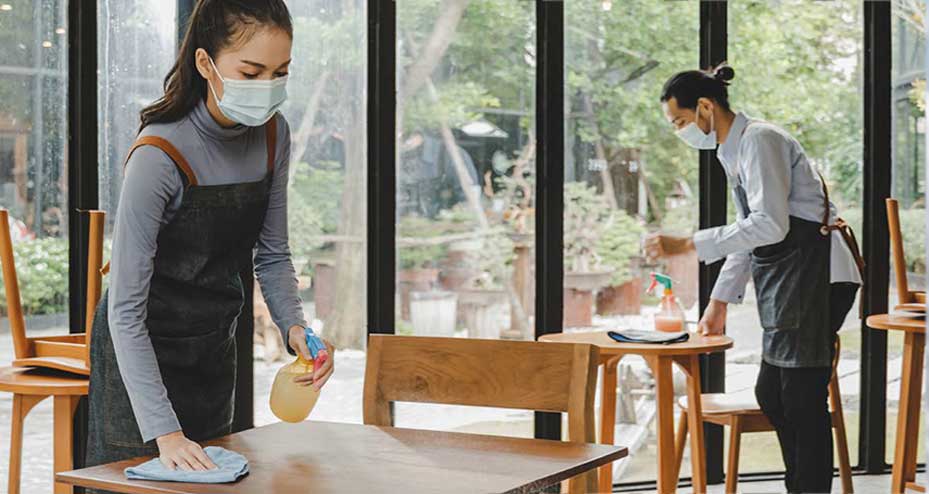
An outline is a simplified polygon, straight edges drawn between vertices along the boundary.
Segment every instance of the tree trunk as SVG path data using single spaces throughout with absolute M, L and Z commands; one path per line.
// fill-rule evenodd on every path
M 310 97 L 307 101 L 301 122 L 296 131 L 292 136 L 291 153 L 291 159 L 292 165 L 289 170 L 290 178 L 293 178 L 296 168 L 293 164 L 301 160 L 305 152 L 309 142 L 320 105 L 321 100 L 329 79 L 332 75 L 331 71 L 325 71 L 320 75 L 315 84 Z
M 336 271 L 335 298 L 339 307 L 331 313 L 326 323 L 326 334 L 337 348 L 363 349 L 365 341 L 366 315 L 366 242 L 338 242 L 336 249 Z M 367 183 L 367 166 L 364 143 L 367 123 L 361 118 L 355 118 L 347 132 L 344 144 L 346 151 L 345 174 L 342 193 L 338 234 L 343 236 L 365 238 L 365 233 L 367 196 L 365 184 Z

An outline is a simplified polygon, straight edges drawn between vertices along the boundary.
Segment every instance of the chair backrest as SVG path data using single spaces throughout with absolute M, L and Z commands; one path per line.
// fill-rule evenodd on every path
M 15 259 L 9 227 L 9 211 L 0 207 L 0 264 L 2 264 L 3 281 L 7 300 L 7 311 L 13 339 L 15 359 L 29 358 L 34 356 L 34 346 L 27 337 L 15 264 Z M 90 235 L 88 247 L 87 306 L 88 313 L 85 323 L 85 342 L 86 346 L 84 358 L 88 369 L 90 360 L 89 349 L 93 314 L 100 297 L 102 281 L 101 269 L 103 250 L 103 240 L 105 213 L 101 211 L 89 211 L 90 227 Z
M 900 224 L 898 200 L 890 198 L 886 198 L 886 205 L 888 224 L 888 228 L 890 239 L 891 256 L 897 287 L 899 303 L 903 304 L 915 302 L 915 297 L 909 290 L 906 275 L 906 265 L 903 247 L 902 232 Z
M 89 219 L 88 255 L 87 264 L 87 272 L 85 330 L 86 345 L 85 356 L 85 361 L 88 368 L 90 367 L 90 346 L 93 322 L 94 316 L 101 296 L 103 263 L 103 245 L 105 222 L 105 211 L 92 210 L 87 212 Z
M 598 349 L 592 345 L 582 344 L 382 335 L 371 335 L 368 344 L 363 403 L 364 424 L 391 426 L 390 402 L 412 402 L 491 407 L 568 413 L 568 441 L 595 443 L 594 416 L 593 407 L 599 359 Z M 592 472 L 583 479 L 571 479 L 569 491 L 582 492 L 596 487 L 596 473 Z
M 30 357 L 30 344 L 26 337 L 24 316 L 21 303 L 21 299 L 16 271 L 9 225 L 9 214 L 7 209 L 0 208 L 0 264 L 2 264 L 2 272 L 7 304 L 7 313 L 13 340 L 15 359 L 21 359 Z

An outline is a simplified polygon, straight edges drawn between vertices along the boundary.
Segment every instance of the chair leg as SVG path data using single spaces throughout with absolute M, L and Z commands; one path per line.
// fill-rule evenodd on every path
M 8 490 L 8 494 L 20 494 L 20 483 L 22 451 L 23 430 L 24 420 L 33 407 L 48 396 L 13 394 L 13 400 L 11 418 L 11 431 L 9 465 Z
M 680 416 L 678 424 L 678 429 L 675 438 L 676 471 L 675 473 L 675 477 L 680 478 L 680 470 L 682 465 L 684 448 L 685 447 L 688 431 L 688 419 L 687 410 L 682 410 Z
M 63 395 L 54 397 L 54 443 L 53 447 L 54 463 L 53 468 L 54 474 L 71 470 L 73 466 L 73 425 L 74 413 L 80 400 L 80 396 Z M 54 482 L 54 494 L 72 494 L 74 490 L 72 485 Z
M 835 442 L 839 464 L 839 471 L 843 489 L 843 494 L 854 494 L 846 431 L 844 421 L 844 417 L 838 380 L 837 376 L 834 374 L 829 385 L 829 397 L 831 405 L 831 409 L 832 425 L 834 429 Z
M 730 436 L 728 461 L 725 484 L 725 492 L 728 494 L 734 494 L 737 492 L 738 478 L 738 468 L 740 448 L 740 442 L 742 430 L 742 418 L 738 415 L 733 415 L 730 424 Z

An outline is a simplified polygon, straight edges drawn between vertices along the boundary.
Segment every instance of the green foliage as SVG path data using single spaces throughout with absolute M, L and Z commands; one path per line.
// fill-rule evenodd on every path
M 563 216 L 564 228 L 564 269 L 568 272 L 589 272 L 601 266 L 601 259 L 596 248 L 599 241 L 611 216 L 609 206 L 603 196 L 597 193 L 595 188 L 579 182 L 570 182 L 565 185 L 564 196 L 564 212 Z
M 643 226 L 632 217 L 623 211 L 616 211 L 611 216 L 598 242 L 596 249 L 601 259 L 603 265 L 613 269 L 612 285 L 620 285 L 633 279 L 635 274 L 631 270 L 630 260 L 634 257 L 641 254 L 641 240 L 645 230 Z
M 25 315 L 59 314 L 68 311 L 68 240 L 64 238 L 44 238 L 38 240 L 19 242 L 14 245 L 16 267 L 22 305 Z M 0 299 L 6 314 L 7 301 L 5 289 Z
M 473 288 L 480 289 L 502 289 L 504 284 L 511 276 L 513 261 L 515 257 L 514 248 L 514 243 L 506 234 L 501 231 L 485 237 L 481 241 L 481 247 L 473 253 L 472 266 L 481 273 L 474 281 Z
M 288 227 L 292 254 L 296 257 L 309 257 L 311 253 L 324 246 L 319 237 L 324 234 L 337 233 L 343 181 L 343 174 L 337 170 L 328 170 L 312 169 L 305 162 L 293 163 L 295 169 L 289 185 L 288 200 Z

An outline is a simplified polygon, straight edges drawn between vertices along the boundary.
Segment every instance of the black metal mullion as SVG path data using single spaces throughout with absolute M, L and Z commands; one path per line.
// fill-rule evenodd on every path
M 368 334 L 395 334 L 394 299 L 395 295 L 396 173 L 396 5 L 396 1 L 368 0 L 368 44 L 367 159 L 368 163 L 367 218 L 367 288 Z
M 888 308 L 889 260 L 889 243 L 885 203 L 891 192 L 892 154 L 892 59 L 891 2 L 868 1 L 864 3 L 864 99 L 863 220 L 862 251 L 867 264 L 862 299 L 864 315 L 886 313 Z M 859 443 L 859 466 L 869 473 L 881 473 L 886 467 L 885 457 L 887 352 L 887 332 L 870 330 L 862 321 L 860 430 Z
M 98 126 L 97 115 L 97 3 L 72 0 L 68 2 L 68 65 L 67 112 L 68 158 L 67 162 L 68 184 L 69 289 L 69 332 L 74 333 L 83 332 L 85 319 L 88 224 L 86 215 L 81 214 L 80 210 L 96 209 L 98 204 L 97 165 L 98 154 L 97 132 Z M 83 400 L 75 416 L 73 459 L 75 467 L 83 466 L 87 429 L 87 400 Z
M 536 196 L 536 263 L 535 336 L 563 332 L 563 261 L 564 146 L 564 5 L 562 1 L 536 0 L 537 23 L 536 92 L 537 173 Z M 535 412 L 535 438 L 561 440 L 561 416 L 557 413 Z
M 727 186 L 725 174 L 713 151 L 700 151 L 699 164 L 699 224 L 701 229 L 724 225 L 727 219 Z M 727 7 L 725 2 L 700 1 L 700 67 L 705 68 L 726 61 L 728 40 Z M 711 424 L 704 424 L 704 432 L 706 452 L 707 481 L 712 484 L 723 482 L 723 427 Z M 719 352 L 700 357 L 701 382 L 702 392 L 725 392 L 725 352 Z M 711 292 L 723 263 L 718 262 L 710 265 L 700 264 L 699 273 L 699 299 L 701 316 L 709 303 Z

